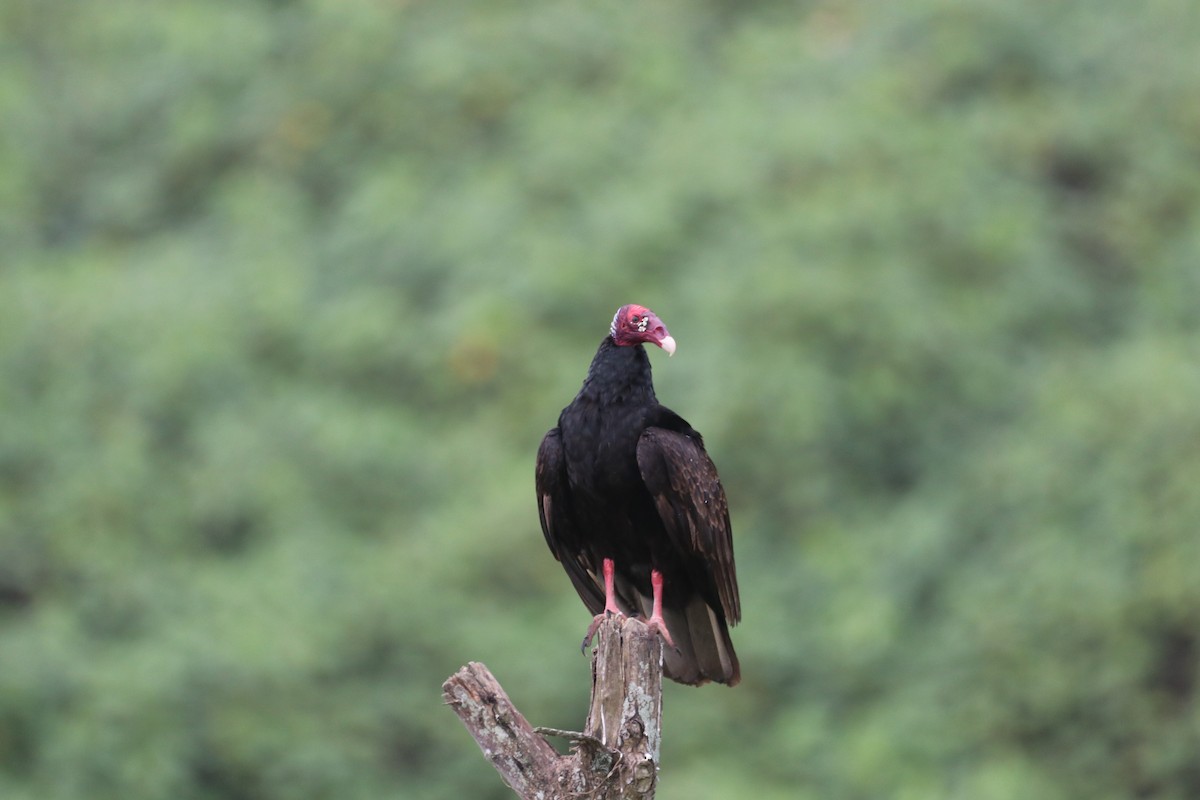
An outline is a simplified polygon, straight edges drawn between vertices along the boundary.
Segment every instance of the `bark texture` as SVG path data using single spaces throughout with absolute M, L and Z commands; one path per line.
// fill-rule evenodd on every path
M 507 785 L 525 800 L 561 800 L 584 797 L 600 800 L 650 800 L 657 786 L 661 724 L 662 673 L 662 642 L 657 633 L 638 620 L 613 617 L 603 621 L 597 632 L 597 646 L 593 654 L 591 705 L 583 733 L 534 728 L 514 706 L 496 679 L 483 664 L 472 661 L 444 682 L 443 694 Z M 572 742 L 570 755 L 559 755 L 542 734 L 564 737 Z

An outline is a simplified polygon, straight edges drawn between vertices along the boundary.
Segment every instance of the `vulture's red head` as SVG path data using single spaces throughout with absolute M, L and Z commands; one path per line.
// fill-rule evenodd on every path
M 610 331 L 612 339 L 617 345 L 626 346 L 648 343 L 658 346 L 671 355 L 675 352 L 676 344 L 664 325 L 655 313 L 640 305 L 628 304 L 618 309 L 613 319 Z

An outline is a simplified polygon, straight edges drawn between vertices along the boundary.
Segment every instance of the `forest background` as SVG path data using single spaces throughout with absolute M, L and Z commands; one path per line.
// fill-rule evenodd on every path
M 573 395 L 617 305 L 637 301 L 658 311 L 680 344 L 673 360 L 652 352 L 659 395 L 705 434 L 731 500 L 745 622 L 733 631 L 745 678 L 738 688 L 667 686 L 660 798 L 1196 799 L 1200 783 L 1200 15 L 1187 0 L 812 2 L 505 2 L 17 0 L 0 5 L 0 790 L 6 800 L 505 798 L 508 794 L 439 695 L 440 682 L 467 660 L 484 660 L 535 724 L 579 729 L 587 701 L 588 664 L 577 648 L 588 616 L 544 544 L 534 507 L 533 460 L 540 439 Z

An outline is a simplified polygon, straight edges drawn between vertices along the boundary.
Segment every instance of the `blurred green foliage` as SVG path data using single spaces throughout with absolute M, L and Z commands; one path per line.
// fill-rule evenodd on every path
M 660 798 L 1178 798 L 1200 797 L 1200 57 L 1200 18 L 1190 2 L 914 0 L 910 2 L 419 3 L 381 0 L 208 2 L 18 0 L 0 7 L 0 788 L 5 800 L 503 798 L 509 795 L 439 697 L 440 681 L 468 659 L 485 660 L 535 723 L 578 728 L 586 705 L 587 662 L 575 649 L 587 615 L 541 540 L 531 470 L 539 439 L 574 392 L 615 307 L 634 300 L 658 310 L 681 345 L 670 363 L 654 353 L 660 397 L 704 431 L 731 498 L 746 621 L 734 632 L 746 679 L 737 689 L 668 687 Z

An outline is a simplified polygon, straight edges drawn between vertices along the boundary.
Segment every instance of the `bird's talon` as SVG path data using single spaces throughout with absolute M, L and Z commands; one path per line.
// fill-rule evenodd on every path
M 646 624 L 660 634 L 665 644 L 677 652 L 680 652 L 670 635 L 664 620 L 660 617 L 652 616 Z
M 622 616 L 622 612 L 618 609 L 614 609 L 606 607 L 602 613 L 595 616 L 589 626 L 587 630 L 581 646 L 581 653 L 585 654 L 601 624 L 615 615 Z

